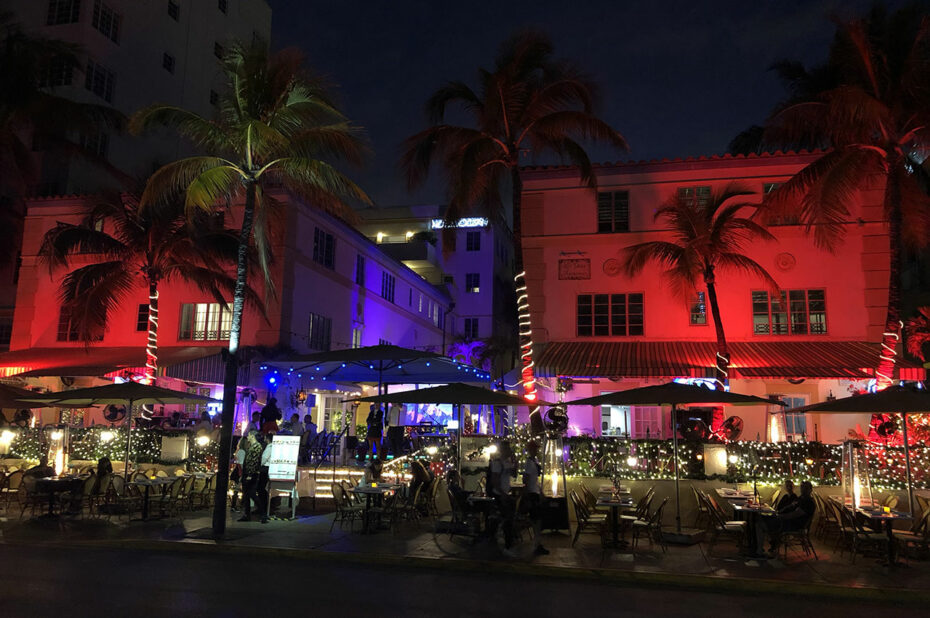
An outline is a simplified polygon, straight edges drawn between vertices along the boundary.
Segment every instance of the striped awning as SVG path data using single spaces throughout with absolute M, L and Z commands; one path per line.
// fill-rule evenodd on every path
M 537 375 L 544 377 L 566 376 L 573 377 L 712 377 L 716 348 L 715 342 L 668 341 L 592 342 L 571 341 L 542 344 L 537 355 Z M 732 378 L 843 378 L 848 379 L 871 378 L 878 360 L 879 348 L 877 344 L 854 341 L 806 341 L 770 342 L 729 342 Z M 899 358 L 899 378 L 909 380 L 925 380 L 925 371 L 921 366 Z
M 131 347 L 85 346 L 53 348 L 32 348 L 7 352 L 0 355 L 0 377 L 22 376 L 27 377 L 56 376 L 100 376 L 124 370 L 133 370 L 137 373 L 144 371 L 145 361 L 145 347 L 141 345 Z M 158 350 L 159 364 L 162 368 L 218 354 L 222 349 L 217 346 L 163 346 Z

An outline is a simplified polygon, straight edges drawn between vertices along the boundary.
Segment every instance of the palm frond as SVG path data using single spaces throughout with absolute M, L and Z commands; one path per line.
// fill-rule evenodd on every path
M 736 270 L 755 277 L 762 281 L 771 291 L 776 292 L 779 290 L 779 286 L 775 279 L 770 275 L 766 269 L 754 260 L 743 254 L 732 252 L 722 252 L 717 257 L 716 265 L 718 268 Z
M 62 279 L 60 287 L 60 297 L 62 304 L 62 310 L 68 313 L 72 327 L 76 329 L 80 340 L 90 342 L 99 338 L 105 330 L 109 311 L 125 300 L 127 296 L 137 289 L 134 276 L 122 261 L 109 261 L 84 266 L 69 273 Z
M 440 124 L 443 120 L 447 104 L 454 102 L 460 104 L 466 110 L 480 117 L 484 106 L 482 101 L 468 85 L 459 81 L 454 81 L 446 84 L 433 93 L 428 100 L 425 107 L 427 117 L 432 124 Z
M 205 173 L 216 168 L 227 168 L 238 169 L 225 159 L 211 156 L 198 156 L 181 159 L 165 165 L 155 172 L 148 180 L 140 200 L 144 208 L 155 205 L 180 193 L 187 194 L 191 183 Z M 209 197 L 204 191 L 211 186 L 218 188 L 216 184 L 202 183 L 194 196 L 196 200 L 186 200 L 190 203 L 206 204 Z M 208 202 L 211 205 L 229 193 L 217 192 L 214 202 Z M 219 178 L 214 176 L 213 181 Z
M 59 222 L 56 226 L 48 231 L 43 238 L 39 251 L 40 260 L 46 263 L 51 271 L 57 268 L 67 266 L 70 258 L 77 254 L 96 254 L 111 258 L 121 257 L 128 253 L 126 245 L 110 235 L 87 226 Z

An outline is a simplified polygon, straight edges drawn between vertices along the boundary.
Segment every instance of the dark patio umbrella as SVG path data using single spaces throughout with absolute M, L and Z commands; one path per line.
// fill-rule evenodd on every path
M 672 382 L 664 384 L 637 388 L 566 402 L 569 405 L 642 405 L 659 406 L 668 405 L 672 407 L 673 429 L 673 446 L 675 462 L 676 524 L 677 532 L 681 533 L 680 494 L 680 478 L 678 460 L 678 446 L 677 407 L 681 405 L 701 404 L 748 405 L 786 405 L 779 401 L 724 391 L 712 390 L 704 386 L 683 384 Z
M 381 345 L 330 351 L 293 357 L 279 360 L 268 361 L 262 365 L 263 370 L 271 367 L 288 374 L 297 374 L 302 378 L 317 381 L 342 382 L 369 382 L 378 384 L 378 393 L 382 392 L 382 385 L 388 383 L 417 383 L 422 384 L 470 381 L 487 382 L 491 376 L 482 370 L 435 353 L 385 344 Z
M 133 404 L 181 404 L 194 402 L 201 403 L 222 403 L 218 400 L 199 395 L 129 381 L 125 382 L 59 392 L 42 394 L 33 393 L 22 401 L 41 402 L 48 406 L 63 407 L 80 407 L 96 405 L 127 404 L 127 441 L 124 474 L 128 476 L 129 456 L 131 441 L 131 413 Z
M 447 385 L 380 395 L 348 400 L 354 402 L 430 404 L 439 404 L 443 403 L 455 405 L 458 410 L 459 427 L 457 431 L 459 438 L 457 448 L 457 459 L 460 465 L 461 455 L 461 419 L 460 406 L 464 404 L 477 405 L 506 405 L 535 407 L 539 405 L 554 405 L 546 402 L 538 401 L 531 404 L 522 398 L 505 392 L 491 390 L 481 387 L 460 383 L 453 383 Z
M 903 435 L 909 510 L 914 513 L 913 493 L 906 418 L 907 414 L 923 414 L 930 413 L 930 392 L 915 386 L 896 385 L 873 393 L 857 395 L 801 407 L 790 410 L 792 412 L 818 413 L 823 414 L 876 413 L 900 413 L 903 421 Z
M 439 403 L 456 404 L 532 406 L 543 405 L 554 405 L 549 403 L 540 401 L 529 403 L 521 397 L 504 392 L 490 390 L 486 388 L 460 383 L 451 384 L 423 389 L 418 389 L 348 400 L 345 401 L 421 404 Z

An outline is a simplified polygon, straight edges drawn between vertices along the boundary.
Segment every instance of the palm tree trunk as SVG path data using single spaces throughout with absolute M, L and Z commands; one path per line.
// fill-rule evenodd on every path
M 146 384 L 154 385 L 157 374 L 158 366 L 158 359 L 157 355 L 158 349 L 158 282 L 155 280 L 149 280 L 149 297 L 148 310 L 147 333 L 145 379 Z M 150 405 L 145 405 L 142 409 L 142 416 L 145 418 L 150 418 L 154 408 Z
M 515 276 L 514 280 L 517 303 L 518 334 L 521 360 L 521 379 L 523 386 L 525 399 L 529 401 L 536 401 L 536 396 L 531 318 L 526 282 L 525 273 L 523 266 L 521 209 L 522 203 L 522 180 L 520 176 L 518 167 L 514 166 L 511 170 L 512 182 L 512 198 L 514 265 Z
M 888 296 L 885 326 L 882 339 L 879 362 L 876 371 L 877 389 L 883 389 L 891 385 L 895 377 L 896 348 L 901 338 L 900 332 L 903 325 L 901 318 L 901 265 L 902 261 L 901 244 L 901 218 L 900 189 L 894 169 L 892 166 L 887 178 L 884 198 L 886 212 L 889 212 L 889 229 L 888 233 L 889 249 L 889 273 Z M 889 162 L 890 167 L 895 162 Z
M 239 239 L 236 282 L 234 292 L 229 344 L 226 361 L 223 396 L 222 419 L 219 441 L 213 522 L 213 535 L 220 536 L 225 532 L 226 522 L 226 503 L 229 477 L 228 470 L 231 453 L 231 448 L 237 390 L 238 367 L 238 354 L 248 269 L 248 253 L 253 222 L 256 197 L 256 184 L 248 183 L 243 218 Z
M 714 268 L 711 266 L 705 270 L 704 280 L 706 285 L 708 299 L 715 328 L 717 343 L 717 347 L 715 367 L 715 379 L 722 388 L 728 386 L 728 372 L 730 357 L 723 326 L 715 287 L 715 279 Z

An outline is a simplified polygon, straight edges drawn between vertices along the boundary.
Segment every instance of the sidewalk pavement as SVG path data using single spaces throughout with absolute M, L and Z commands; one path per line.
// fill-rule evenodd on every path
M 930 602 L 930 560 L 912 560 L 891 569 L 881 566 L 875 558 L 859 556 L 853 564 L 848 553 L 841 555 L 821 543 L 816 544 L 820 560 L 809 559 L 799 550 L 789 550 L 788 559 L 758 561 L 741 558 L 732 543 L 720 542 L 708 556 L 707 545 L 669 546 L 667 552 L 643 539 L 635 551 L 602 549 L 597 534 L 583 534 L 574 547 L 567 532 L 545 534 L 544 543 L 551 553 L 545 556 L 533 556 L 532 532 L 528 531 L 514 549 L 515 558 L 504 554 L 497 543 L 435 532 L 434 522 L 402 523 L 396 532 L 384 531 L 368 535 L 337 526 L 330 532 L 333 514 L 299 517 L 295 520 L 273 520 L 268 523 L 230 521 L 224 539 L 213 539 L 209 514 L 201 511 L 178 519 L 124 522 L 89 519 L 0 521 L 1 542 L 23 546 L 34 544 L 73 544 L 195 552 L 270 552 L 348 562 L 394 564 L 404 567 L 530 573 L 543 577 L 586 578 L 622 585 L 687 588 L 749 594 L 762 591 L 923 605 Z

